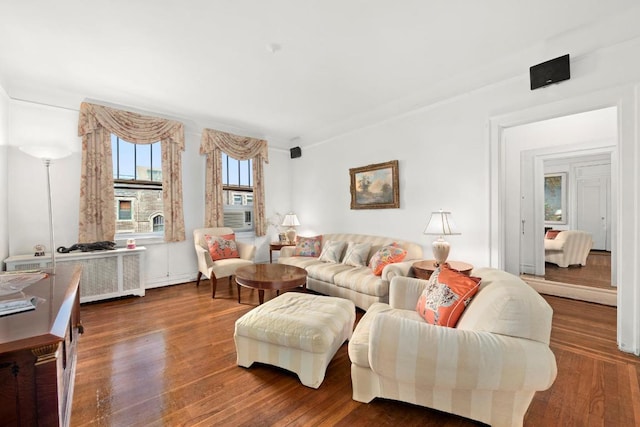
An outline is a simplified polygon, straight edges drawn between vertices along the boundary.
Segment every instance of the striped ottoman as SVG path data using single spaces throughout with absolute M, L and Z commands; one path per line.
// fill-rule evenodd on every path
M 340 298 L 299 293 L 287 292 L 251 310 L 236 321 L 234 336 L 237 354 L 237 365 L 248 368 L 255 362 L 277 366 L 296 373 L 303 385 L 317 389 L 324 379 L 326 368 L 341 345 L 351 337 L 355 320 L 355 306 L 352 301 Z

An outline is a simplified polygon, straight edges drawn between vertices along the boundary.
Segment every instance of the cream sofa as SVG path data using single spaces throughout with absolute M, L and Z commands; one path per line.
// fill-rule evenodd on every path
M 297 266 L 306 269 L 308 274 L 307 283 L 307 288 L 326 295 L 345 298 L 354 302 L 357 307 L 366 310 L 375 302 L 388 302 L 389 283 L 393 277 L 410 275 L 412 263 L 422 259 L 422 247 L 418 244 L 385 237 L 356 234 L 323 234 L 322 239 L 323 246 L 329 241 L 339 241 L 361 243 L 370 243 L 371 247 L 367 260 L 367 264 L 375 252 L 383 246 L 395 242 L 408 252 L 403 261 L 385 266 L 381 276 L 376 276 L 369 267 L 356 267 L 340 263 L 329 263 L 320 261 L 317 257 L 310 257 L 294 256 L 295 247 L 282 247 L 278 263 Z
M 570 265 L 579 264 L 586 267 L 587 258 L 593 245 L 592 236 L 590 233 L 578 230 L 566 230 L 558 233 L 554 239 L 544 238 L 545 256 L 545 262 L 553 263 L 565 268 Z
M 353 400 L 368 402 L 377 397 L 399 400 L 455 414 L 495 426 L 521 426 L 526 412 L 535 392 L 549 388 L 555 380 L 557 371 L 555 358 L 549 347 L 552 316 L 552 309 L 541 296 L 516 276 L 497 269 L 482 268 L 474 270 L 471 275 L 482 277 L 480 289 L 464 312 L 455 329 L 426 323 L 416 312 L 416 302 L 428 281 L 406 277 L 394 277 L 390 284 L 390 304 L 379 303 L 372 305 L 359 322 L 349 343 L 349 356 L 352 363 Z

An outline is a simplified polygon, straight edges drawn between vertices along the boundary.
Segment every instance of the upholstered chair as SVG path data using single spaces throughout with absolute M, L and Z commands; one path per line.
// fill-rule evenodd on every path
M 420 279 L 398 276 L 391 279 L 389 303 L 374 303 L 360 320 L 349 342 L 349 352 L 354 400 L 367 403 L 377 397 L 408 402 L 463 416 L 497 427 L 522 426 L 524 417 L 536 391 L 546 390 L 553 384 L 557 373 L 555 357 L 549 346 L 552 318 L 552 308 L 536 291 L 518 277 L 497 269 L 483 268 L 473 270 L 471 274 L 481 278 L 480 289 L 469 304 L 455 327 L 436 326 L 425 322 L 416 310 L 417 303 L 428 282 Z
M 588 256 L 593 244 L 591 233 L 578 230 L 566 230 L 558 233 L 553 239 L 545 238 L 544 242 L 545 252 L 545 262 L 555 263 L 560 267 L 566 268 L 570 265 L 577 265 L 586 266 Z
M 253 264 L 256 249 L 254 245 L 236 241 L 239 258 L 230 258 L 213 261 L 206 241 L 205 236 L 220 236 L 234 234 L 233 229 L 226 227 L 218 227 L 216 228 L 207 228 L 195 229 L 193 233 L 194 237 L 194 242 L 198 264 L 198 272 L 196 286 L 199 286 L 200 280 L 203 275 L 209 279 L 212 289 L 212 298 L 215 298 L 217 283 L 217 279 L 227 277 L 230 284 L 237 268 L 243 266 Z

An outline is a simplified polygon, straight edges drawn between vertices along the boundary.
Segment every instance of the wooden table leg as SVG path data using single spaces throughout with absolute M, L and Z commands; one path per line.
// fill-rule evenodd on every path
M 260 289 L 259 292 L 259 303 L 260 305 L 263 304 L 264 300 L 264 290 Z
M 241 287 L 240 284 L 237 283 L 237 288 L 238 298 L 238 302 L 240 305 L 240 291 Z

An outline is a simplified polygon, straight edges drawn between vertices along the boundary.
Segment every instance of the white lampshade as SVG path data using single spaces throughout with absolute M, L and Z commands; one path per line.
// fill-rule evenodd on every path
M 30 145 L 25 146 L 20 146 L 19 149 L 25 153 L 34 157 L 44 160 L 54 160 L 63 158 L 69 156 L 71 153 L 71 151 L 64 147 L 57 145 L 44 146 Z
M 439 237 L 432 243 L 432 249 L 436 265 L 441 265 L 446 262 L 450 249 L 449 243 L 444 240 L 443 235 L 455 235 L 460 234 L 451 217 L 451 212 L 445 212 L 441 210 L 440 211 L 431 213 L 430 219 L 424 231 L 424 234 L 429 235 L 438 235 Z
M 451 217 L 451 212 L 445 212 L 441 210 L 436 212 L 432 212 L 428 223 L 424 231 L 424 234 L 429 235 L 436 235 L 440 236 L 447 235 L 456 235 L 460 234 L 457 230 L 457 228 Z
M 297 217 L 295 213 L 288 213 L 290 214 L 286 214 L 282 223 L 282 226 L 288 226 L 290 227 L 299 226 L 300 224 Z

